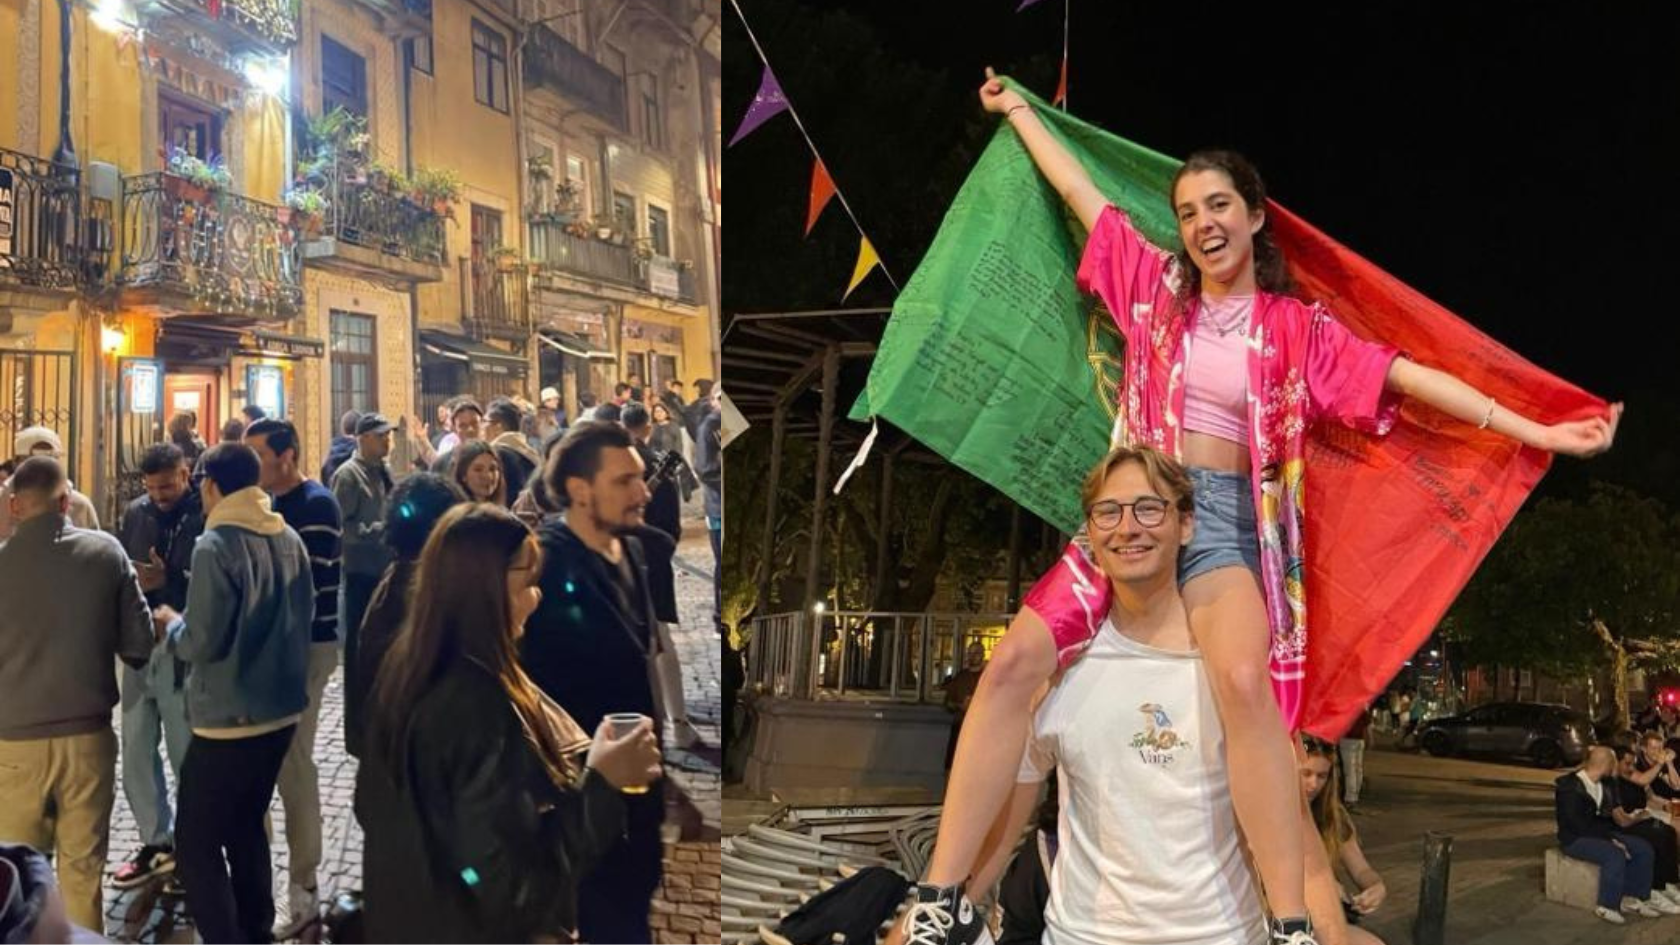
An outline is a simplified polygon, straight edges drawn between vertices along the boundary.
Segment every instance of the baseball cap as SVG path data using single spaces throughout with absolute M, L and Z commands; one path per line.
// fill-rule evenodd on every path
M 540 391 L 539 401 L 546 401 L 552 399 L 559 399 L 559 393 L 554 387 L 545 387 Z
M 63 451 L 62 441 L 54 431 L 42 426 L 33 426 L 20 431 L 15 438 L 15 455 L 27 456 L 43 446 L 49 447 L 54 455 L 61 455 Z
M 376 413 L 368 413 L 361 416 L 356 425 L 355 432 L 357 436 L 382 433 L 392 430 L 395 426 L 380 414 Z

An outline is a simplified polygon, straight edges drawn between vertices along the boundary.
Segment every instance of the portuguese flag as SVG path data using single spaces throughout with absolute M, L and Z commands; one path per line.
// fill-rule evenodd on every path
M 1001 125 L 953 204 L 929 252 L 898 299 L 853 420 L 886 419 L 1067 533 L 1079 529 L 1078 484 L 1107 447 L 1119 387 L 1121 338 L 1101 303 L 1078 293 L 1074 277 L 1086 233 L 1036 168 L 1012 129 Z M 1549 465 L 1550 456 L 1408 401 L 1396 430 L 1379 439 L 1335 426 L 1311 433 L 1306 480 L 1309 640 L 1305 706 L 1291 726 L 1336 738 L 1423 643 Z M 1418 362 L 1449 372 L 1494 397 L 1501 405 L 1546 423 L 1605 414 L 1605 403 L 1527 362 L 1458 317 L 1341 245 L 1274 201 L 1267 206 L 1270 225 L 1288 260 L 1301 298 L 1323 302 L 1356 335 L 1394 345 Z M 1166 193 L 1180 162 L 1104 132 L 1013 86 L 1031 101 L 1047 127 L 1076 155 L 1099 187 L 1152 243 L 1174 251 L 1180 246 Z

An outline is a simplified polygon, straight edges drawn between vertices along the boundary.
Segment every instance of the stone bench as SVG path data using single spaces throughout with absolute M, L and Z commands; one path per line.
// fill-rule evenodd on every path
M 1546 849 L 1544 865 L 1544 892 L 1547 900 L 1587 910 L 1596 908 L 1599 874 L 1599 866 L 1591 862 L 1569 857 L 1557 847 Z

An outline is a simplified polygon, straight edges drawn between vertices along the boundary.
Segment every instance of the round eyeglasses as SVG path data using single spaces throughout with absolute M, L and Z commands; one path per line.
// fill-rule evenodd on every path
M 1112 500 L 1104 500 L 1093 504 L 1087 512 L 1090 523 L 1100 531 L 1110 531 L 1119 526 L 1127 508 L 1131 508 L 1133 516 L 1139 525 L 1146 528 L 1157 527 L 1164 522 L 1169 505 L 1167 501 L 1158 497 L 1146 496 L 1129 503 L 1122 503 Z

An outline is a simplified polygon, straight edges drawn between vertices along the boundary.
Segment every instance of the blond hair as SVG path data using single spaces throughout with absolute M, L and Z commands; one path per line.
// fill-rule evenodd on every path
M 1137 463 L 1143 466 L 1150 485 L 1172 502 L 1182 514 L 1193 511 L 1193 488 L 1186 466 L 1151 446 L 1116 446 L 1091 469 L 1083 483 L 1081 491 L 1081 507 L 1087 510 L 1095 502 L 1107 478 L 1116 468 L 1127 463 Z

